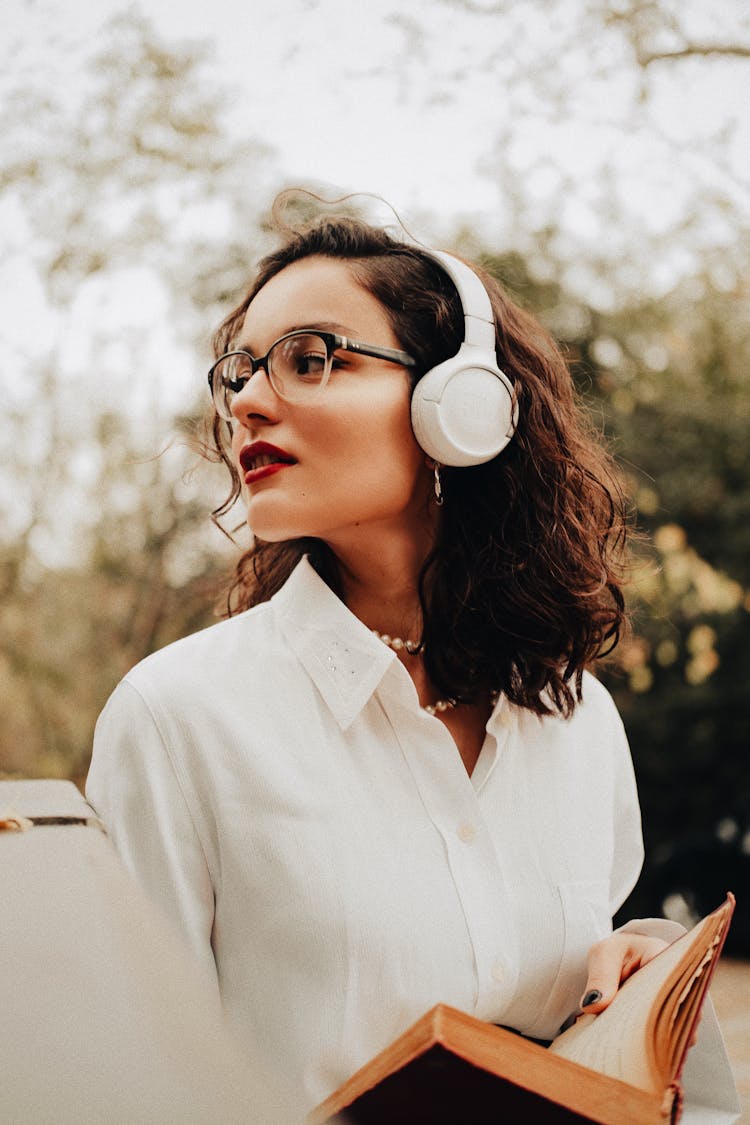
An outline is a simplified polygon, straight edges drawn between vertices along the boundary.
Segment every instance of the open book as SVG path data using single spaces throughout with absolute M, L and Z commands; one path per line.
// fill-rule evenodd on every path
M 724 903 L 627 980 L 607 1009 L 597 1016 L 585 1015 L 545 1048 L 513 1032 L 482 1021 L 444 1005 L 438 1005 L 334 1092 L 309 1118 L 310 1125 L 336 1120 L 349 1123 L 457 1125 L 487 1125 L 505 1122 L 558 1123 L 588 1121 L 611 1125 L 661 1125 L 678 1122 L 681 1111 L 680 1077 L 712 975 L 734 910 L 734 896 L 729 893 Z

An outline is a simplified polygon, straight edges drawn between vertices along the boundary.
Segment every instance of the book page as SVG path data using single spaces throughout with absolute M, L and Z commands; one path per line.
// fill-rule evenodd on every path
M 668 997 L 662 1009 L 656 1013 L 654 1036 L 658 1064 L 661 1072 L 667 1074 L 670 1078 L 674 1076 L 686 1052 L 694 1024 L 702 1004 L 711 968 L 723 939 L 726 923 L 715 933 L 709 948 L 703 951 L 698 947 L 686 967 L 683 988 Z
M 649 1047 L 649 1025 L 655 1022 L 659 1013 L 652 1010 L 659 994 L 682 982 L 686 956 L 694 945 L 699 945 L 705 925 L 705 921 L 669 946 L 625 981 L 610 1006 L 597 1016 L 582 1017 L 574 1026 L 553 1041 L 548 1050 L 555 1054 L 653 1093 L 661 1093 L 672 1077 L 662 1069 L 666 1061 L 663 1057 L 657 1061 Z M 697 966 L 688 958 L 688 979 L 695 978 Z M 699 961 L 703 959 L 704 949 L 700 949 Z M 676 1019 L 676 1007 L 671 1012 Z M 686 995 L 683 987 L 679 995 Z
M 725 902 L 687 933 L 675 941 L 625 982 L 607 1009 L 599 1015 L 580 1019 L 576 1025 L 553 1041 L 549 1049 L 552 1053 L 649 1092 L 659 1094 L 679 1075 L 711 976 L 722 947 L 735 905 L 734 896 L 729 892 Z

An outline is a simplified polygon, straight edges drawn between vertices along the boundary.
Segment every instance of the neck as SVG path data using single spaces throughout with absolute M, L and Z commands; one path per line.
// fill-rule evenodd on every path
M 376 545 L 357 546 L 344 551 L 338 550 L 335 544 L 330 544 L 338 559 L 344 600 L 348 608 L 367 626 L 392 636 L 420 638 L 422 626 L 422 616 L 418 593 L 419 575 L 430 548 L 430 543 L 416 543 L 414 536 L 382 536 Z

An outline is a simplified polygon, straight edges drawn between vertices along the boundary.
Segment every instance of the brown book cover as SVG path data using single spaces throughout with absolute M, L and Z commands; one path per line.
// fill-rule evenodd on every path
M 730 892 L 723 904 L 626 981 L 608 1008 L 598 1016 L 584 1016 L 546 1048 L 515 1033 L 480 1020 L 445 1005 L 438 1005 L 348 1080 L 310 1115 L 310 1125 L 336 1121 L 356 1125 L 407 1125 L 496 1125 L 501 1121 L 556 1125 L 584 1121 L 610 1125 L 661 1125 L 678 1122 L 681 1111 L 680 1077 L 712 975 L 721 951 L 734 908 L 734 897 Z

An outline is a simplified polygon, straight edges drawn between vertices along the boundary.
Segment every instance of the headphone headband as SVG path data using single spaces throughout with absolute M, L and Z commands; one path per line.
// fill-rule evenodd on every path
M 489 296 L 479 277 L 464 263 L 447 252 L 428 250 L 429 255 L 452 280 L 456 288 L 464 311 L 465 329 L 464 343 L 494 351 L 495 337 L 495 321 Z

